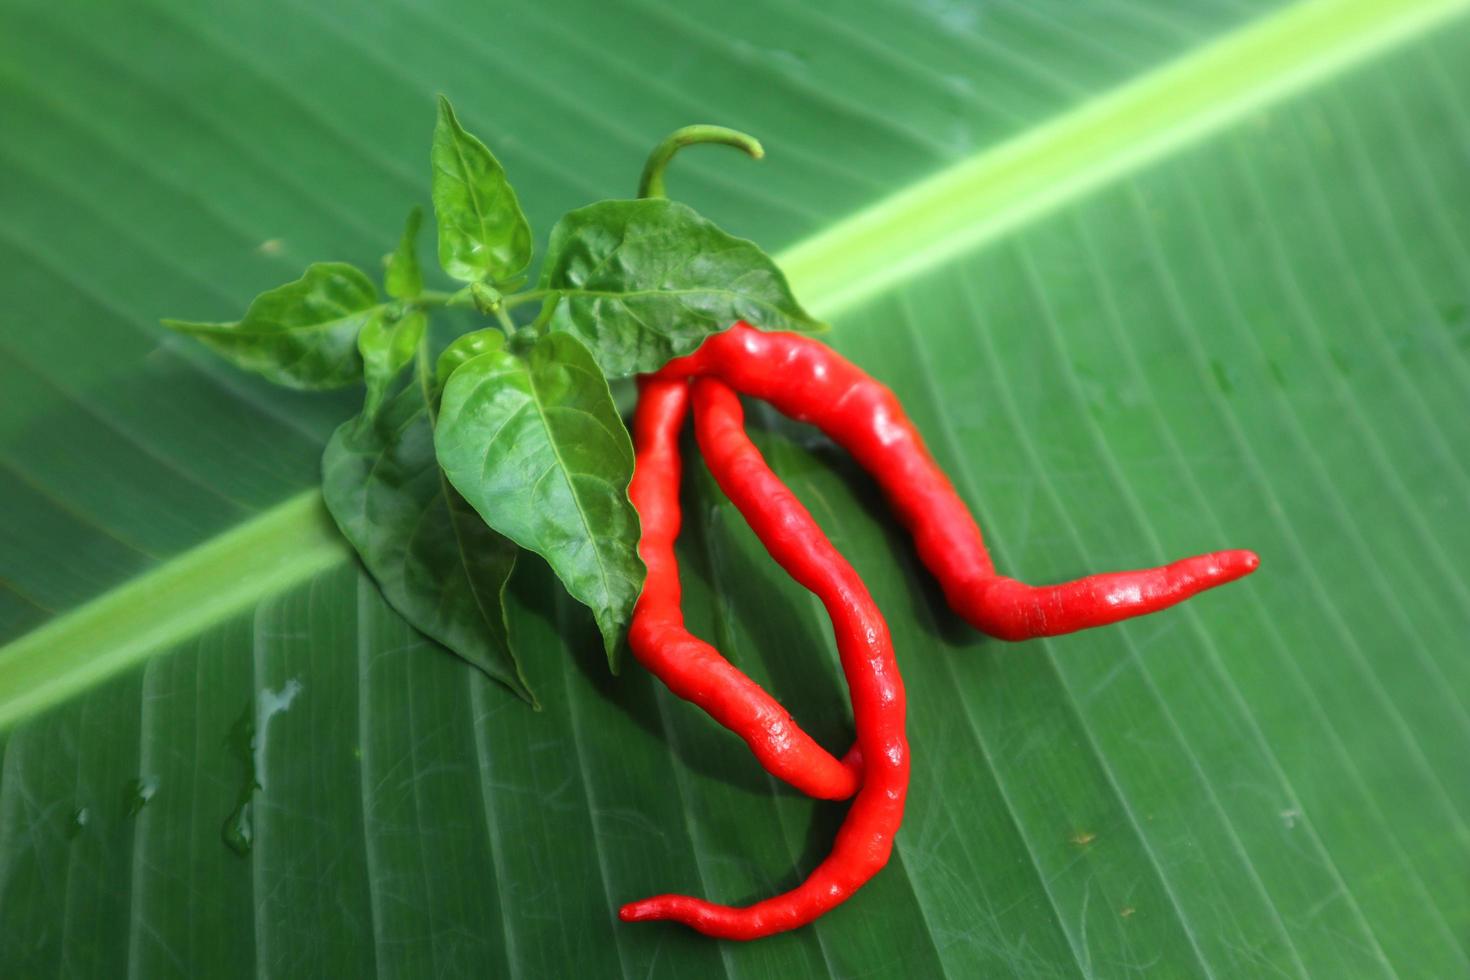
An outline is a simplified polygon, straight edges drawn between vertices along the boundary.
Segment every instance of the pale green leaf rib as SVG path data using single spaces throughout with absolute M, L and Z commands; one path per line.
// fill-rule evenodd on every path
M 1151 869 L 1168 900 L 1192 953 L 1207 976 L 1212 974 L 1209 960 L 1203 948 L 1197 927 L 1169 873 L 1169 863 L 1157 852 L 1138 815 L 1131 795 L 1120 782 L 1116 765 L 1109 759 L 1063 671 L 1053 639 L 1040 640 L 1045 662 L 1067 712 L 1077 720 L 1076 729 L 1085 735 L 1087 747 Z M 1215 790 L 1153 680 L 1144 668 L 1137 645 L 1126 630 L 1120 632 L 1128 658 L 1140 672 L 1154 705 L 1150 705 L 1167 721 L 1167 729 L 1178 743 L 1203 787 L 1211 811 L 1224 826 L 1227 837 L 1245 867 L 1252 870 L 1252 864 L 1239 843 L 1239 835 L 1219 803 Z M 1040 476 L 1041 490 L 1061 512 L 1066 513 L 1053 477 L 1042 463 L 1035 439 L 1023 438 L 1020 444 Z M 1070 545 L 1082 558 L 1086 568 L 1102 568 L 1097 556 L 1090 553 L 1074 519 L 1064 521 Z M 994 386 L 1003 409 L 1012 425 L 1022 426 L 1021 410 L 1014 403 L 1012 388 L 997 376 Z M 946 420 L 940 427 L 953 455 L 962 459 L 963 447 Z M 1033 291 L 1041 301 L 1048 332 L 1057 337 L 1055 318 L 1031 276 Z M 996 354 L 984 331 L 977 331 L 986 347 L 985 363 L 998 375 Z M 1283 928 L 1280 933 L 1298 967 L 1305 973 L 1289 935 Z M 1110 477 L 1115 473 L 1116 462 L 1110 454 L 1102 452 Z M 1096 439 L 1096 424 L 1087 419 L 1082 425 Z M 1258 897 L 1276 914 L 1269 896 L 1262 890 Z M 1028 277 L 1032 266 L 1023 258 Z M 1132 490 L 1119 480 L 1128 496 Z M 912 332 L 912 325 L 905 316 L 906 324 Z M 968 467 L 961 471 L 968 478 Z
M 1301 809 L 1300 795 L 1291 782 L 1237 682 L 1226 669 L 1218 638 L 1207 629 L 1194 606 L 1184 607 L 1191 629 L 1202 644 L 1209 664 L 1235 708 L 1244 719 L 1253 741 L 1267 760 L 1272 774 L 1286 791 L 1293 807 Z M 1089 277 L 1104 298 L 1106 314 L 1103 319 L 1115 336 L 1122 336 L 1123 320 L 1116 307 L 1113 288 L 1100 265 L 1097 249 L 1086 237 Z M 1376 949 L 1379 945 L 1370 925 L 1334 864 L 1327 848 L 1313 825 L 1305 826 L 1312 849 L 1331 869 L 1335 884 L 1346 895 L 1353 912 L 1353 919 Z M 1179 468 L 1194 504 L 1208 518 L 1211 534 L 1224 541 L 1224 527 L 1216 509 L 1186 466 Z M 1146 510 L 1135 492 L 1128 488 L 1123 475 L 1116 471 L 1116 459 L 1107 455 L 1114 482 L 1127 490 L 1129 503 L 1153 552 L 1166 553 L 1161 540 L 1145 519 Z M 1153 423 L 1172 453 L 1182 459 L 1185 453 L 1156 405 L 1151 412 Z M 1293 681 L 1303 690 L 1303 699 L 1311 703 L 1335 747 L 1342 751 L 1309 688 L 1296 676 Z M 1143 371 L 1131 346 L 1119 344 L 1133 375 L 1141 378 Z M 1255 616 L 1270 630 L 1270 619 L 1254 595 L 1249 596 Z M 1271 631 L 1277 650 L 1290 670 L 1290 651 L 1275 632 Z M 1265 889 L 1255 865 L 1246 860 L 1245 867 L 1257 885 Z M 1172 722 L 1176 736 L 1183 740 L 1177 721 Z M 1139 658 L 1135 644 L 1130 658 L 1136 663 Z M 1293 958 L 1301 959 L 1293 942 Z M 1077 382 L 1075 369 L 1071 374 L 1074 386 Z M 1342 759 L 1351 760 L 1347 752 L 1342 752 Z M 1094 437 L 1101 442 L 1100 432 Z
M 371 651 L 367 627 L 368 615 L 365 608 L 368 601 L 366 584 L 360 579 L 357 583 L 354 606 L 357 625 L 356 648 L 356 666 L 358 685 L 357 704 L 361 760 L 364 773 L 371 771 L 373 766 L 371 733 L 369 726 L 369 666 Z M 372 795 L 367 780 L 365 776 L 359 778 L 360 804 L 363 816 L 363 861 L 371 881 L 380 881 L 384 875 L 369 827 L 372 810 Z M 374 955 L 378 955 L 377 947 L 384 933 L 385 913 L 380 889 L 369 887 L 369 894 L 372 934 L 375 946 Z
M 781 253 L 778 263 L 810 307 L 827 319 L 897 284 L 1208 136 L 1247 115 L 1412 39 L 1470 8 L 1470 0 L 1306 0 L 1230 34 L 1022 135 L 972 157 L 879 202 Z M 261 599 L 349 557 L 311 489 L 0 648 L 0 728 L 77 692 L 171 644 L 249 608 Z
M 1141 867 L 1146 866 L 1169 902 L 1169 911 L 1187 941 L 1190 953 L 1206 976 L 1210 970 L 1185 913 L 1167 880 L 1163 864 L 1151 848 L 1105 754 L 1092 737 L 1088 724 L 1069 692 L 1058 664 L 1054 638 L 1036 640 L 1054 687 L 1066 696 L 1060 702 L 1074 721 L 1073 729 L 1087 737 L 1087 753 L 1129 825 L 1129 833 L 1138 846 Z M 1028 835 L 1028 821 L 1013 797 L 1015 788 L 1009 784 L 980 719 L 976 716 L 968 700 L 961 697 L 959 712 L 981 753 L 1007 813 L 1058 924 L 1083 975 L 1089 974 L 1085 914 L 1077 930 L 1068 925 L 1066 914 L 1039 855 L 1034 826 Z M 940 413 L 937 430 L 952 456 L 962 458 L 962 445 L 946 413 Z M 1008 390 L 1003 384 L 995 386 L 1011 423 L 1016 424 L 1017 412 L 1009 403 Z M 951 660 L 944 657 L 945 667 L 956 691 L 964 690 Z M 902 326 L 916 342 L 918 337 L 912 317 L 905 311 L 901 316 Z M 1004 552 L 1004 538 L 992 535 L 990 548 L 999 561 Z M 962 466 L 957 475 L 964 485 L 970 482 L 969 470 Z M 1031 438 L 1021 439 L 1028 452 L 1035 453 Z M 932 380 L 937 375 L 930 365 L 925 374 Z M 927 365 L 928 361 L 922 347 L 914 346 Z M 994 363 L 993 351 L 987 349 L 987 363 Z M 938 400 L 940 394 L 930 391 L 930 400 Z
M 583 728 L 584 713 L 573 711 L 570 715 L 571 725 L 570 738 L 583 800 L 586 804 L 588 823 L 592 830 L 590 837 L 595 851 L 600 886 L 610 912 L 620 904 L 619 897 L 612 888 L 607 855 L 608 841 L 615 840 L 615 836 L 598 825 L 598 810 L 594 804 L 589 765 L 584 747 L 585 735 Z M 558 630 L 566 636 L 568 604 L 566 596 L 558 595 L 555 607 Z M 621 932 L 614 932 L 614 938 L 619 962 L 625 974 L 628 974 Z M 575 669 L 570 658 L 563 658 L 561 673 L 564 678 Z
M 1389 716 L 1396 717 L 1388 694 L 1366 665 L 1367 656 L 1338 600 L 1322 580 L 1298 529 L 1278 514 L 1279 538 L 1299 558 L 1308 584 L 1303 595 L 1310 595 L 1332 623 L 1336 639 L 1361 673 Z M 1143 207 L 1134 191 L 1129 198 L 1143 242 L 1147 243 L 1153 271 L 1167 287 L 1167 307 L 1189 349 L 1198 370 L 1204 371 L 1207 355 L 1194 334 L 1181 326 L 1188 321 L 1184 300 L 1167 273 L 1168 261 L 1143 216 Z M 1291 403 L 1285 403 L 1280 417 L 1291 422 L 1304 460 L 1310 462 L 1326 499 L 1336 500 L 1344 528 L 1353 526 L 1352 516 L 1336 493 L 1329 470 L 1312 444 Z M 1238 455 L 1256 483 L 1268 485 L 1266 466 L 1219 393 L 1208 388 L 1203 391 L 1230 432 Z M 1409 867 L 1395 839 L 1391 823 L 1381 817 L 1379 805 L 1352 754 L 1343 748 L 1344 769 L 1362 790 L 1365 811 L 1373 814 L 1383 831 L 1384 848 Z M 1335 745 L 1341 747 L 1340 736 L 1308 683 L 1303 680 L 1287 647 L 1268 618 L 1269 627 L 1292 679 L 1301 688 L 1303 702 L 1312 708 L 1318 723 Z M 1229 296 L 1224 264 L 1209 238 L 1204 238 L 1218 290 Z M 1369 937 L 1376 956 L 1392 972 L 1391 961 L 1385 953 L 1368 917 L 1359 912 L 1355 916 Z M 1358 904 L 1337 867 L 1333 854 L 1324 844 L 1321 852 L 1354 909 Z M 1435 919 L 1443 919 L 1417 873 L 1410 871 L 1413 888 L 1425 899 Z M 1233 321 L 1245 332 L 1247 320 L 1231 299 L 1226 302 Z M 1422 752 L 1405 730 L 1411 750 L 1422 759 Z M 1424 773 L 1433 783 L 1439 778 L 1425 762 Z M 1243 716 L 1258 724 L 1250 712 L 1242 707 Z M 1287 783 L 1294 799 L 1297 791 Z

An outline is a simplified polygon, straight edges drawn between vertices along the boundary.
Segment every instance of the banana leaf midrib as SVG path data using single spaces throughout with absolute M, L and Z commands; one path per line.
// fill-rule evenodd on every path
M 1470 6 L 1470 0 L 1306 0 L 1246 26 L 1056 118 L 908 187 L 784 250 L 776 259 L 805 303 L 818 317 L 829 319 L 903 282 L 1194 143 L 1265 107 L 1420 35 Z M 89 687 L 167 646 L 349 557 L 347 550 L 322 516 L 317 489 L 301 493 L 0 647 L 0 729 Z M 235 575 L 215 562 L 243 541 L 260 550 L 248 575 Z M 131 596 L 168 596 L 151 619 L 132 606 Z M 215 567 L 216 575 L 198 575 L 203 566 Z

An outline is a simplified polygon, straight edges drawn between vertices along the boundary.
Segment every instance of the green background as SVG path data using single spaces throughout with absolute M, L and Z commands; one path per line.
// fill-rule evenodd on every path
M 1470 520 L 1470 24 L 1456 2 L 1209 3 L 877 1 L 826 7 L 770 3 L 51 3 L 0 0 L 0 709 L 0 975 L 99 976 L 1462 976 L 1470 972 Z M 408 630 L 344 554 L 312 502 L 322 444 L 361 396 L 288 393 L 231 370 L 157 318 L 225 319 L 314 259 L 377 266 L 410 204 L 426 202 L 433 93 L 444 91 L 505 164 L 539 237 L 566 208 L 632 191 L 646 148 L 676 125 L 714 121 L 756 133 L 769 151 L 759 166 L 720 149 L 688 152 L 670 175 L 670 193 L 776 253 L 837 347 L 895 388 L 986 530 L 1002 569 L 1042 582 L 1236 545 L 1261 552 L 1257 575 L 1159 616 L 1085 634 L 1013 647 L 979 638 L 950 613 L 863 474 L 815 433 L 753 409 L 758 441 L 872 588 L 891 625 L 910 696 L 914 769 L 907 816 L 891 864 L 854 899 L 810 928 L 750 945 L 716 943 L 670 926 L 617 924 L 620 902 L 671 889 L 742 903 L 791 887 L 828 849 L 843 808 L 804 800 L 765 777 L 739 742 L 635 668 L 609 678 L 592 622 L 533 560 L 514 579 L 511 622 L 541 714 Z M 852 737 L 829 629 L 817 603 L 785 581 L 692 459 L 682 555 L 691 625 L 781 698 L 829 748 Z M 254 769 L 253 847 L 242 857 L 221 839 Z

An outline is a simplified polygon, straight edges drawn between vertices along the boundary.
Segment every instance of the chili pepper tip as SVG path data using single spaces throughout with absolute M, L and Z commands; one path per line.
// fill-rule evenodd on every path
M 1222 577 L 1228 581 L 1247 575 L 1255 571 L 1260 566 L 1260 558 L 1255 552 L 1244 549 L 1236 549 L 1217 553 L 1215 557 L 1221 569 Z
M 622 906 L 619 911 L 619 919 L 624 922 L 635 922 L 658 917 L 658 910 L 653 904 L 653 900 L 643 900 L 641 901 L 628 903 Z

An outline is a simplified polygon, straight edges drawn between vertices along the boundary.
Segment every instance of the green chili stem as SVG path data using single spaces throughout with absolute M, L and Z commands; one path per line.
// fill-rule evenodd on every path
M 420 309 L 453 308 L 476 309 L 476 305 L 473 297 L 467 289 L 454 292 L 426 290 L 408 302 L 414 307 Z M 508 309 L 527 303 L 540 301 L 553 292 L 553 290 L 537 289 L 502 297 L 501 304 Z
M 539 289 L 511 295 L 504 298 L 502 302 L 503 306 L 508 309 L 530 302 L 542 300 L 555 290 Z
M 715 143 L 731 146 L 741 150 L 758 161 L 764 156 L 763 146 L 755 138 L 739 131 L 716 125 L 701 124 L 684 127 L 673 132 L 655 147 L 648 159 L 641 176 L 638 188 L 638 198 L 665 198 L 664 172 L 674 155 L 684 147 L 704 143 Z
M 518 329 L 506 310 L 505 303 L 496 304 L 493 311 L 501 327 L 507 338 L 515 335 Z
M 453 292 L 428 290 L 424 291 L 410 301 L 413 306 L 421 309 L 444 308 L 474 308 L 474 300 L 467 289 Z

